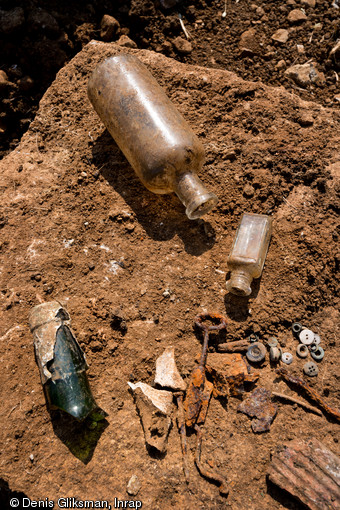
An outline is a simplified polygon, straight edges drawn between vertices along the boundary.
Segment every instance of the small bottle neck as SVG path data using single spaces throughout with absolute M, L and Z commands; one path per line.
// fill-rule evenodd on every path
M 186 213 L 189 219 L 197 219 L 201 217 L 211 210 L 217 203 L 218 199 L 214 193 L 208 191 L 196 174 L 188 172 L 180 175 L 178 180 L 175 184 L 174 189 L 175 192 L 186 208 Z
M 253 279 L 251 275 L 247 272 L 243 270 L 235 270 L 231 272 L 230 280 L 227 283 L 227 290 L 232 293 L 238 295 L 244 296 L 248 296 L 252 293 L 251 287 L 251 283 Z

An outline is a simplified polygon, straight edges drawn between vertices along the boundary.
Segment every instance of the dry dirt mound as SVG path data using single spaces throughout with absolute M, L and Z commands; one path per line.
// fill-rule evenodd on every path
M 102 500 L 127 499 L 126 484 L 135 473 L 143 484 L 138 496 L 145 508 L 225 508 L 226 500 L 219 496 L 217 488 L 200 477 L 192 466 L 192 488 L 188 492 L 183 475 L 179 440 L 175 426 L 170 435 L 167 455 L 163 459 L 148 456 L 140 423 L 126 381 L 153 382 L 155 360 L 170 343 L 175 346 L 179 369 L 184 377 L 189 376 L 201 343 L 192 326 L 196 313 L 209 310 L 228 315 L 227 340 L 243 338 L 254 330 L 262 339 L 274 334 L 293 352 L 296 346 L 290 332 L 290 323 L 298 318 L 321 335 L 326 354 L 318 378 L 310 383 L 335 407 L 339 393 L 339 361 L 336 343 L 338 317 L 336 292 L 339 255 L 336 251 L 339 237 L 337 192 L 339 188 L 339 112 L 302 100 L 283 89 L 244 81 L 231 72 L 189 66 L 145 50 L 123 50 L 135 54 L 147 65 L 205 144 L 207 159 L 202 181 L 221 198 L 218 206 L 204 221 L 188 221 L 176 196 L 153 196 L 141 184 L 91 108 L 86 95 L 87 76 L 102 59 L 122 51 L 119 46 L 92 41 L 60 73 L 41 101 L 39 112 L 16 150 L 2 160 L 1 251 L 1 287 L 0 376 L 2 403 L 1 456 L 2 494 L 18 491 L 33 499 L 68 497 Z M 298 508 L 296 504 L 265 482 L 271 452 L 277 444 L 294 437 L 314 436 L 338 454 L 338 425 L 300 409 L 282 404 L 269 434 L 254 436 L 247 417 L 236 413 L 238 401 L 231 397 L 228 402 L 213 399 L 209 410 L 202 456 L 227 475 L 231 488 L 227 503 L 234 509 L 255 509 Z M 28 312 L 37 302 L 37 294 L 48 300 L 58 298 L 67 304 L 78 340 L 87 354 L 91 384 L 97 401 L 108 414 L 107 423 L 95 430 L 82 430 L 79 426 L 65 427 L 64 417 L 48 415 L 27 323 Z M 225 295 L 226 258 L 242 211 L 274 214 L 274 232 L 263 276 L 249 302 Z M 278 382 L 269 363 L 264 363 L 259 385 L 289 391 L 283 382 Z M 296 360 L 292 368 L 300 375 L 303 362 Z M 188 441 L 194 452 L 194 435 Z

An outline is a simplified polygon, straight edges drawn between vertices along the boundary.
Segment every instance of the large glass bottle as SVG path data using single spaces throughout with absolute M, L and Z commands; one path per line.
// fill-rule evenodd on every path
M 267 215 L 244 213 L 239 224 L 228 260 L 228 268 L 231 273 L 230 279 L 227 283 L 227 290 L 234 294 L 247 296 L 251 294 L 251 283 L 253 279 L 261 276 L 270 240 L 271 234 L 272 219 Z
M 150 191 L 159 194 L 175 192 L 186 208 L 186 214 L 191 219 L 199 218 L 212 209 L 217 203 L 217 197 L 207 190 L 196 174 L 202 167 L 204 160 L 204 149 L 201 143 L 155 79 L 137 57 L 127 54 L 121 54 L 104 61 L 95 69 L 88 82 L 88 96 L 95 110 L 141 180 Z
M 85 356 L 74 336 L 70 327 L 70 318 L 67 312 L 59 302 L 54 301 L 41 304 L 33 308 L 30 314 L 29 321 L 30 329 L 33 334 L 36 357 L 46 397 L 51 409 L 60 409 L 81 421 L 92 413 L 96 422 L 96 410 L 100 415 L 98 407 L 93 397 L 86 374 L 87 365 Z

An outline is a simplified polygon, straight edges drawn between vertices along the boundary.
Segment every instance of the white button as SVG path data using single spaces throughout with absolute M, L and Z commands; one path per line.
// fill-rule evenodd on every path
M 300 340 L 302 344 L 308 345 L 312 344 L 314 340 L 314 334 L 311 330 L 305 329 L 300 332 L 299 337 Z
M 293 356 L 292 354 L 288 352 L 284 352 L 283 354 L 282 352 L 281 361 L 284 362 L 286 364 L 291 364 L 293 360 Z
M 315 334 L 314 337 L 313 344 L 318 345 L 321 343 L 321 339 L 319 335 Z

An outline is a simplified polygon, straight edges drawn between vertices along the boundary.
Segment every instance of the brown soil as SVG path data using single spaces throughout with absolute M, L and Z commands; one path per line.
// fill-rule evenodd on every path
M 271 453 L 284 442 L 295 437 L 315 437 L 339 455 L 338 424 L 291 405 L 281 403 L 270 432 L 257 436 L 252 432 L 249 418 L 237 412 L 237 398 L 211 400 L 202 449 L 202 461 L 211 463 L 227 476 L 231 490 L 227 499 L 219 495 L 217 487 L 199 476 L 194 466 L 195 434 L 188 439 L 192 461 L 190 487 L 184 481 L 179 437 L 175 425 L 170 434 L 167 455 L 161 458 L 148 455 L 139 418 L 126 381 L 153 383 L 156 359 L 169 344 L 173 345 L 182 377 L 188 378 L 201 347 L 201 337 L 193 328 L 193 318 L 202 311 L 215 311 L 228 316 L 228 331 L 213 340 L 210 351 L 215 351 L 217 342 L 241 339 L 255 331 L 263 341 L 274 334 L 294 354 L 296 343 L 289 328 L 296 319 L 320 334 L 326 354 L 319 366 L 319 376 L 309 382 L 334 409 L 339 406 L 338 304 L 339 236 L 339 113 L 333 106 L 323 107 L 321 91 L 317 102 L 308 102 L 284 89 L 244 80 L 230 71 L 191 66 L 146 50 L 122 49 L 136 54 L 145 63 L 202 140 L 206 150 L 206 166 L 201 180 L 220 197 L 218 207 L 203 221 L 188 221 L 176 196 L 154 196 L 143 187 L 90 106 L 85 93 L 89 74 L 103 58 L 123 50 L 117 45 L 92 42 L 62 69 L 40 102 L 39 109 L 22 141 L 2 162 L 1 249 L 0 376 L 2 404 L 0 502 L 8 509 L 10 497 L 56 500 L 61 497 L 99 500 L 140 499 L 144 508 L 167 508 L 298 509 L 301 505 L 266 480 Z M 107 421 L 94 430 L 68 421 L 64 416 L 47 411 L 26 316 L 39 296 L 46 300 L 61 299 L 68 307 L 78 339 L 87 356 L 91 386 L 98 402 L 108 414 Z M 243 211 L 273 214 L 275 227 L 262 279 L 256 282 L 249 301 L 225 294 L 226 262 L 236 227 Z M 294 395 L 266 360 L 260 371 L 259 386 Z M 126 493 L 127 482 L 134 473 L 143 484 L 135 499 Z M 291 370 L 300 376 L 304 361 L 295 359 Z
M 176 4 L 171 8 L 163 9 L 161 0 L 118 0 L 114 2 L 95 0 L 91 3 L 62 1 L 19 0 L 14 5 L 23 8 L 23 20 L 12 28 L 0 21 L 0 42 L 2 49 L 0 69 L 6 72 L 13 85 L 2 91 L 2 107 L 0 111 L 0 156 L 16 146 L 34 117 L 41 97 L 54 78 L 57 71 L 86 44 L 93 38 L 100 39 L 100 23 L 104 13 L 113 16 L 120 22 L 120 30 L 112 37 L 116 40 L 123 34 L 127 34 L 141 48 L 154 50 L 183 62 L 233 71 L 245 79 L 257 80 L 274 85 L 282 85 L 307 99 L 316 100 L 321 103 L 339 105 L 340 84 L 338 74 L 339 70 L 329 54 L 339 37 L 339 10 L 332 6 L 331 0 L 317 0 L 314 8 L 294 0 L 281 3 L 267 0 L 226 0 L 226 17 L 221 17 L 225 7 L 225 0 L 216 0 L 209 2 L 202 0 L 190 1 L 162 0 L 164 4 Z M 303 89 L 284 75 L 286 68 L 294 64 L 301 64 L 310 60 L 314 61 L 318 71 L 324 74 L 326 80 Z M 187 54 L 178 53 L 172 42 L 179 36 L 184 37 L 178 16 L 179 12 L 191 37 L 192 51 Z M 289 22 L 287 16 L 292 10 L 302 7 L 306 13 L 306 21 L 296 25 Z M 250 29 L 256 31 L 251 37 L 252 54 L 240 50 L 241 35 Z M 283 44 L 272 40 L 272 35 L 279 29 L 289 29 L 289 40 Z M 10 11 L 14 6 L 10 0 L 2 0 L 0 10 Z M 303 52 L 299 54 L 297 45 L 303 46 Z M 34 81 L 27 84 L 27 75 Z

